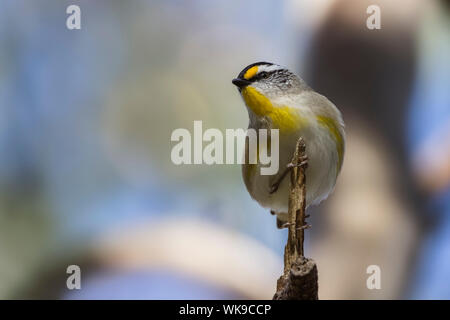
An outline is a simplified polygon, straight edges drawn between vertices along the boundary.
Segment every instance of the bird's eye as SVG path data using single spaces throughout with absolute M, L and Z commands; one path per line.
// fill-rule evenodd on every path
M 258 74 L 259 78 L 266 78 L 268 75 L 269 74 L 265 71 L 263 71 Z

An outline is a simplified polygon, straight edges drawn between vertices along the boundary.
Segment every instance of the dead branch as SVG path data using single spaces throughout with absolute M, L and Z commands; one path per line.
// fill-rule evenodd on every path
M 304 232 L 307 227 L 305 220 L 306 194 L 306 165 L 302 165 L 302 161 L 306 158 L 306 145 L 301 137 L 297 143 L 292 162 L 292 169 L 290 175 L 290 186 L 288 216 L 288 238 L 284 254 L 284 270 L 283 275 L 277 280 L 277 291 L 272 299 L 277 300 L 318 300 L 318 274 L 316 265 L 313 260 L 304 257 Z

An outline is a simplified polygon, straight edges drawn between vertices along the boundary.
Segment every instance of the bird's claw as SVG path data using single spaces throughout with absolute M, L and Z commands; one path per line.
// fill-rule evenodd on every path
M 290 223 L 283 223 L 280 227 L 280 229 L 287 228 L 292 224 Z
M 308 159 L 307 155 L 304 155 L 300 158 L 301 162 L 297 164 L 292 163 L 288 163 L 285 170 L 277 180 L 271 185 L 269 190 L 269 194 L 273 194 L 274 193 L 278 190 L 279 186 L 288 172 L 293 168 L 296 167 L 302 167 L 306 169 L 308 165 Z
M 306 224 L 300 227 L 296 228 L 297 230 L 301 230 L 310 229 L 312 226 L 310 224 Z M 280 226 L 281 230 L 283 228 L 287 228 L 293 224 L 290 223 L 284 223 Z
M 300 163 L 296 164 L 295 164 L 291 162 L 287 164 L 287 168 L 290 169 L 294 168 L 295 167 L 300 167 L 307 168 L 308 164 L 308 159 L 307 155 L 303 155 L 300 159 Z
M 275 183 L 271 185 L 269 191 L 270 194 L 272 194 L 276 192 L 278 190 L 279 186 L 280 183 Z

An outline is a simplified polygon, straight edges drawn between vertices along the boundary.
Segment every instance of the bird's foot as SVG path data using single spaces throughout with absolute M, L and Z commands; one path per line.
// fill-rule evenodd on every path
M 287 228 L 292 225 L 291 223 L 287 222 L 282 222 L 277 216 L 276 224 L 277 222 L 277 227 L 278 229 L 282 229 Z M 302 226 L 298 228 L 297 229 L 297 230 L 308 229 L 312 227 L 310 224 L 306 224 Z M 275 215 L 276 213 L 272 210 L 271 209 L 271 214 Z M 305 214 L 305 219 L 310 217 L 311 216 L 307 214 L 306 216 Z
M 287 169 L 289 170 L 295 167 L 302 167 L 306 169 L 308 166 L 308 158 L 306 154 L 299 159 L 301 161 L 297 164 L 295 164 L 291 162 L 287 164 Z
M 278 189 L 281 183 L 287 174 L 291 170 L 295 167 L 302 167 L 306 169 L 308 165 L 308 159 L 307 155 L 303 155 L 300 159 L 300 163 L 296 164 L 292 163 L 288 163 L 284 171 L 283 172 L 274 183 L 270 186 L 269 193 L 271 194 L 275 193 Z
M 312 227 L 310 224 L 306 224 L 302 226 L 297 228 L 297 230 L 303 230 L 308 229 Z
M 269 191 L 270 195 L 271 194 L 275 193 L 278 189 L 281 182 L 282 181 L 277 181 L 271 185 Z
M 288 228 L 293 224 L 289 223 L 282 223 L 277 220 L 277 228 L 279 229 Z M 302 230 L 309 229 L 313 226 L 309 224 L 306 224 L 302 226 L 297 228 L 297 230 Z
M 277 225 L 278 230 L 279 229 L 288 228 L 291 224 L 286 222 L 282 222 L 278 217 L 276 221 Z

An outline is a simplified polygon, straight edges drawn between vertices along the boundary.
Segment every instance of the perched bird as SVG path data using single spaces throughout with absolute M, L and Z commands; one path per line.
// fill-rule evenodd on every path
M 303 80 L 287 69 L 279 65 L 267 62 L 259 62 L 246 66 L 232 82 L 237 86 L 247 108 L 249 116 L 249 128 L 257 129 L 279 129 L 279 168 L 278 173 L 271 175 L 261 175 L 260 163 L 252 164 L 247 161 L 242 165 L 242 173 L 246 188 L 253 199 L 261 205 L 277 215 L 277 226 L 281 228 L 286 226 L 288 209 L 289 179 L 285 178 L 290 166 L 297 141 L 301 136 L 304 140 L 306 145 L 306 157 L 303 163 L 307 164 L 306 177 L 306 206 L 315 205 L 327 198 L 334 188 L 337 177 L 341 169 L 343 162 L 345 143 L 344 123 L 340 112 L 333 103 L 324 96 L 311 89 Z M 258 142 L 258 149 L 264 147 L 268 148 L 268 144 L 262 144 Z M 248 140 L 245 152 L 248 161 Z

